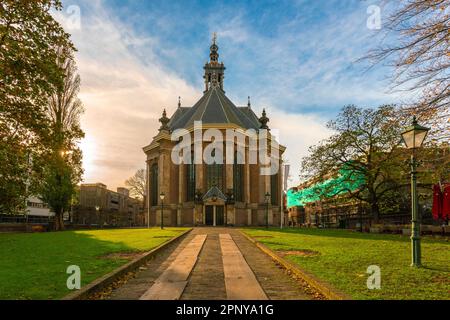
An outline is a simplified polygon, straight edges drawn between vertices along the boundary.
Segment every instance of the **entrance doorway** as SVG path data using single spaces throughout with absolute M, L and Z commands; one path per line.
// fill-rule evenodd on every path
M 225 221 L 224 220 L 224 206 L 215 206 L 216 208 L 216 226 L 223 226 Z
M 213 226 L 214 224 L 214 206 L 206 206 L 205 209 L 205 225 L 209 226 Z
M 208 205 L 206 206 L 205 207 L 205 225 L 210 226 L 222 226 L 225 224 L 224 213 L 224 206 L 216 205 Z

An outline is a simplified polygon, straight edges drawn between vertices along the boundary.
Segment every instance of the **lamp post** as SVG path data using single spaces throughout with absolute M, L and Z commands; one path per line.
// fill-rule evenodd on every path
M 100 206 L 98 205 L 95 206 L 96 213 L 96 217 L 98 220 L 99 222 L 101 220 L 99 216 Z
M 228 189 L 227 193 L 226 194 L 226 199 L 227 197 L 225 204 L 226 204 L 225 211 L 225 226 L 228 226 L 227 220 L 228 218 L 227 211 L 228 213 L 228 205 L 233 205 L 235 203 L 234 198 L 233 189 Z
M 161 203 L 161 229 L 164 229 L 163 217 L 164 203 L 165 194 L 162 191 L 160 195 Z
M 412 261 L 411 266 L 416 267 L 421 267 L 421 256 L 420 233 L 420 223 L 418 215 L 418 200 L 416 182 L 417 164 L 415 156 L 415 150 L 421 147 L 430 129 L 419 125 L 415 116 L 413 119 L 412 125 L 405 130 L 402 134 L 403 141 L 408 149 L 412 149 L 411 159 L 410 163 L 411 169 L 411 199 L 412 221 L 412 231 L 411 235 L 412 253 Z
M 149 230 L 150 226 L 150 204 L 149 206 L 150 202 L 148 202 L 147 207 L 147 227 Z
M 268 191 L 265 195 L 266 210 L 265 212 L 266 228 L 267 230 L 269 226 L 268 218 L 268 215 L 269 203 L 271 196 L 269 192 Z

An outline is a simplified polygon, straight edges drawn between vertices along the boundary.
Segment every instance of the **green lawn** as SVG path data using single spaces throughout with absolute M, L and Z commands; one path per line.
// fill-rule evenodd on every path
M 61 298 L 70 292 L 66 286 L 67 277 L 66 270 L 69 265 L 78 265 L 81 270 L 81 281 L 83 286 L 129 261 L 130 257 L 107 256 L 105 255 L 117 253 L 127 253 L 147 251 L 159 245 L 187 229 L 185 228 L 169 228 L 162 230 L 154 228 L 151 229 L 129 229 L 82 231 L 70 231 L 54 233 L 16 234 L 0 234 L 0 299 L 57 299 Z
M 364 234 L 341 230 L 295 229 L 244 229 L 243 231 L 268 247 L 279 252 L 309 250 L 318 251 L 316 255 L 288 255 L 284 257 L 296 264 L 302 269 L 333 286 L 339 290 L 350 295 L 354 299 L 450 299 L 450 244 L 444 240 L 422 239 L 422 258 L 423 268 L 417 269 L 410 267 L 410 241 L 408 237 L 396 235 Z M 365 271 L 369 265 L 378 265 L 381 269 L 381 290 L 368 290 L 366 284 L 368 276 Z

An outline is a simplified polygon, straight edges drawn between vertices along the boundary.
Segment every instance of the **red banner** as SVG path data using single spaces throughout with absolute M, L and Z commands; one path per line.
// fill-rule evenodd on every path
M 450 219 L 450 185 L 447 185 L 444 189 L 442 199 L 443 197 L 442 212 L 442 218 L 445 219 Z
M 442 195 L 441 189 L 439 184 L 437 184 L 433 186 L 433 197 L 432 214 L 434 219 L 437 220 L 442 217 L 443 193 Z

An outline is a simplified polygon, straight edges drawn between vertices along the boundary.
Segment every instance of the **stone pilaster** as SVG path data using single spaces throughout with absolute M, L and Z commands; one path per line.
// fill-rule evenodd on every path
M 186 186 L 187 186 L 185 182 L 185 170 L 186 166 L 185 164 L 182 164 L 178 165 L 178 176 L 179 182 L 178 180 L 179 185 L 177 213 L 177 226 L 181 226 L 182 224 L 182 205 L 186 198 Z
M 171 162 L 170 154 L 165 150 L 161 150 L 158 160 L 158 175 L 159 193 L 165 193 L 164 206 L 164 225 L 173 225 L 177 222 L 171 220 L 171 215 L 170 213 L 171 209 L 171 205 L 174 201 L 171 196 L 172 196 L 170 188 L 171 178 L 171 174 L 170 170 Z M 158 205 L 159 203 L 158 211 L 162 210 L 161 209 L 161 199 L 158 199 Z M 157 220 L 160 224 L 160 218 L 157 214 Z
M 250 167 L 249 150 L 250 149 L 246 148 L 246 153 L 244 169 L 244 200 L 246 204 L 247 210 L 247 223 L 249 226 L 252 225 L 252 211 L 249 207 L 251 203 L 250 184 L 251 184 L 250 177 Z
M 146 217 L 145 215 L 146 226 L 149 226 L 150 224 L 151 203 L 150 194 L 150 183 L 151 175 L 150 168 L 150 163 L 147 159 L 146 166 L 146 188 L 145 193 L 146 197 L 146 201 L 145 205 L 146 209 Z
M 229 189 L 233 190 L 233 165 L 231 164 L 225 164 L 226 175 L 226 179 L 225 188 L 227 190 L 222 190 L 222 192 L 226 193 L 228 190 Z
M 225 190 L 223 190 L 224 194 L 225 194 L 230 190 L 234 191 L 234 169 L 233 171 L 234 167 L 232 164 L 225 164 L 226 176 Z M 230 205 L 226 205 L 226 219 L 227 219 L 226 223 L 229 224 L 235 224 L 236 220 L 234 206 Z

